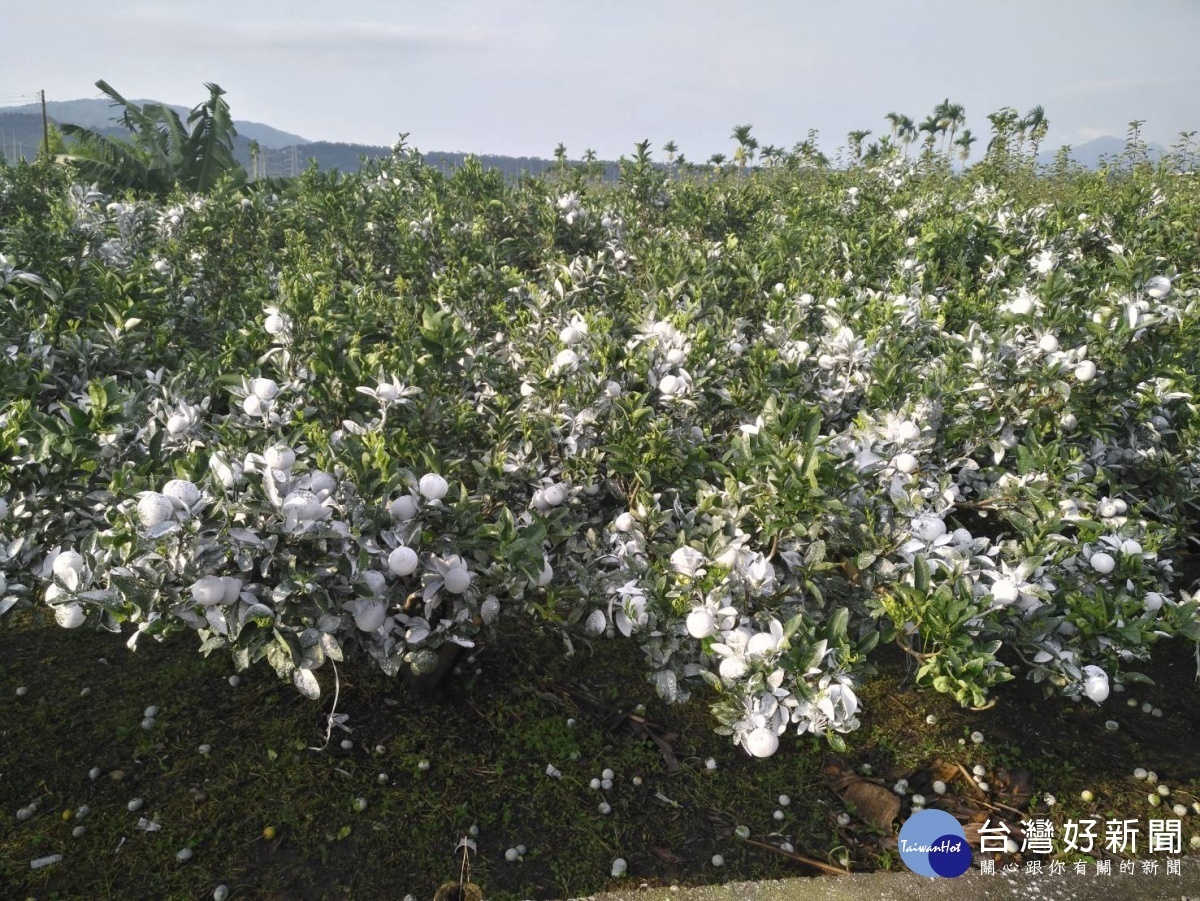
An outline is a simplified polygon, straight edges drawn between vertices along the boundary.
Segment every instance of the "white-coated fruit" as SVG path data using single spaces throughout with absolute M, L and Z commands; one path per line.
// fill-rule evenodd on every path
M 388 568 L 395 576 L 408 576 L 416 570 L 419 564 L 419 558 L 416 552 L 406 546 L 399 546 L 390 553 L 388 559 Z
M 429 500 L 439 500 L 445 497 L 448 491 L 448 484 L 445 478 L 436 473 L 427 473 L 421 477 L 418 485 L 418 489 L 421 495 Z
M 77 603 L 68 603 L 55 607 L 55 614 L 56 620 L 61 627 L 69 629 L 77 628 L 82 625 L 86 618 L 86 614 L 81 605 Z
M 765 727 L 758 727 L 745 736 L 743 743 L 747 751 L 753 756 L 763 758 L 769 757 L 775 753 L 779 745 L 779 739 L 774 731 Z
M 165 522 L 172 518 L 175 510 L 173 502 L 164 495 L 156 492 L 148 492 L 138 501 L 137 512 L 141 524 L 146 527 L 152 527 Z
M 209 575 L 202 577 L 192 584 L 190 590 L 193 600 L 198 604 L 205 606 L 211 606 L 224 602 L 226 591 L 226 585 L 221 577 Z
M 447 571 L 444 577 L 444 584 L 447 591 L 453 594 L 463 594 L 468 588 L 471 581 L 471 574 L 465 567 L 453 567 Z

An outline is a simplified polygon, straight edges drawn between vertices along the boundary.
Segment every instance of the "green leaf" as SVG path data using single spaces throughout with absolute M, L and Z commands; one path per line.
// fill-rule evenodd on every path
M 784 627 L 784 635 L 785 639 L 789 639 L 798 631 L 805 621 L 805 616 L 802 614 L 796 614 L 788 620 Z
M 929 591 L 931 583 L 931 577 L 928 565 L 923 555 L 917 554 L 914 559 L 914 580 L 916 590 L 923 595 L 927 595 Z
M 812 447 L 820 434 L 822 423 L 822 414 L 818 411 L 811 414 L 805 424 L 804 439 L 804 444 L 808 447 Z
M 839 644 L 845 640 L 847 627 L 849 620 L 849 609 L 846 607 L 840 607 L 834 612 L 830 618 L 827 629 L 827 633 L 831 642 Z
M 1008 522 L 1025 538 L 1031 538 L 1036 537 L 1037 531 L 1036 527 L 1032 521 L 1025 515 L 1013 510 L 1004 510 L 1001 515 Z
M 872 630 L 863 637 L 856 646 L 855 650 L 858 655 L 864 656 L 871 652 L 879 643 L 881 636 L 880 630 Z

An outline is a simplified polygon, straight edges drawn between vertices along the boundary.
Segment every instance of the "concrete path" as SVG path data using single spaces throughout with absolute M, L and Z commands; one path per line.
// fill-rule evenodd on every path
M 1140 862 L 1134 875 L 1120 875 L 1114 862 L 1112 876 L 1097 876 L 1092 864 L 1085 876 L 1075 875 L 1070 865 L 1063 875 L 1032 875 L 999 873 L 987 876 L 969 873 L 955 879 L 930 879 L 910 873 L 876 873 L 837 877 L 798 878 L 765 882 L 731 883 L 717 886 L 640 889 L 634 886 L 622 891 L 592 896 L 588 901 L 939 901 L 1074 901 L 1200 901 L 1200 857 L 1183 858 L 1179 875 L 1165 876 L 1165 862 L 1160 860 L 1158 875 L 1142 875 Z

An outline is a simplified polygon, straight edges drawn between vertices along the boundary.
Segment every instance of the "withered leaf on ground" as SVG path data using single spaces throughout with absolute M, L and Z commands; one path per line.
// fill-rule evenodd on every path
M 958 766 L 954 763 L 948 763 L 939 758 L 935 758 L 931 765 L 931 779 L 934 781 L 939 781 L 949 784 L 959 773 Z
M 834 756 L 830 756 L 826 758 L 821 771 L 822 775 L 832 778 L 844 776 L 851 772 L 850 769 L 841 758 Z
M 993 788 L 999 801 L 1007 806 L 1023 811 L 1028 805 L 1032 797 L 1034 785 L 1031 772 L 1025 769 L 1017 769 L 1010 772 L 1002 768 L 996 771 Z
M 890 834 L 893 822 L 900 812 L 901 804 L 900 800 L 893 792 L 886 788 L 863 779 L 850 778 L 842 780 L 841 794 L 844 800 L 853 806 L 856 813 L 863 820 L 879 829 L 886 834 Z
M 951 814 L 961 821 L 977 821 L 981 822 L 986 818 L 987 812 L 981 811 L 978 807 L 969 805 L 959 798 L 946 795 L 938 798 L 928 805 L 932 808 L 939 809 Z
M 667 848 L 653 847 L 652 850 L 654 854 L 665 862 L 671 865 L 678 865 L 682 863 L 682 859 Z

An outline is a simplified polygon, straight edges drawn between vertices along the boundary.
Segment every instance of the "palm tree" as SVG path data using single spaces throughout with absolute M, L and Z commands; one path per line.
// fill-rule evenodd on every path
M 714 153 L 709 159 L 709 163 L 716 169 L 719 171 L 725 162 L 727 157 L 722 153 Z
M 829 158 L 819 150 L 818 139 L 818 132 L 814 129 L 810 129 L 806 140 L 794 144 L 792 150 L 793 157 L 823 169 L 829 165 Z
M 933 115 L 937 122 L 938 130 L 942 132 L 943 138 L 943 151 L 949 142 L 951 146 L 954 141 L 954 136 L 959 126 L 965 122 L 965 108 L 959 104 L 951 103 L 948 97 L 935 107 Z
M 897 135 L 904 146 L 905 157 L 907 158 L 909 145 L 918 137 L 918 131 L 912 119 L 906 115 L 901 117 L 900 123 L 897 128 Z
M 970 155 L 972 145 L 979 139 L 974 136 L 969 128 L 965 128 L 959 138 L 954 143 L 959 149 L 958 155 L 960 160 L 965 166 L 966 162 Z
M 855 162 L 861 161 L 862 155 L 862 143 L 865 138 L 873 133 L 871 130 L 856 130 L 848 133 L 847 138 L 855 158 Z
M 257 180 L 259 168 L 260 148 L 259 142 L 255 139 L 252 139 L 249 143 L 249 152 L 251 157 L 252 167 L 251 180 Z
M 890 125 L 891 137 L 894 142 L 899 138 L 901 126 L 907 117 L 894 111 L 888 113 L 885 117 Z
M 868 164 L 877 162 L 889 156 L 895 148 L 889 135 L 882 135 L 879 141 L 870 143 L 863 154 L 862 160 L 864 164 Z
M 758 146 L 758 141 L 751 136 L 751 125 L 739 125 L 734 127 L 731 137 L 739 143 L 734 155 L 734 160 L 739 166 L 739 172 L 744 171 L 745 165 L 749 162 Z
M 209 82 L 210 99 L 192 109 L 187 121 L 192 130 L 188 132 L 176 112 L 160 104 L 147 104 L 143 109 L 125 99 L 101 79 L 95 85 L 125 111 L 119 121 L 131 132 L 130 140 L 111 138 L 80 126 L 64 124 L 61 130 L 77 139 L 69 157 L 85 179 L 115 190 L 138 189 L 162 196 L 178 186 L 193 192 L 207 192 L 225 175 L 231 176 L 237 184 L 244 183 L 247 175 L 234 156 L 233 141 L 236 133 L 222 88 Z
M 783 148 L 772 145 L 764 145 L 761 151 L 760 157 L 768 166 L 773 168 L 783 156 Z
M 938 118 L 933 114 L 921 122 L 917 129 L 927 134 L 922 143 L 926 148 L 931 150 L 936 142 L 936 135 L 941 129 Z
M 1049 123 L 1045 115 L 1044 107 L 1037 105 L 1026 113 L 1020 124 L 1023 130 L 1028 130 L 1031 146 L 1032 157 L 1036 160 L 1039 147 L 1047 132 Z
M 965 125 L 965 107 L 959 104 L 951 103 L 946 106 L 944 111 L 948 124 L 949 129 L 948 138 L 948 146 L 953 146 L 955 141 L 955 135 L 959 127 Z
M 560 142 L 555 149 L 554 154 L 556 160 L 558 161 L 560 174 L 562 173 L 565 167 L 566 155 L 567 152 L 564 144 Z
M 676 172 L 674 163 L 679 148 L 674 140 L 668 140 L 663 146 L 663 150 L 667 157 L 667 163 L 669 168 L 674 176 Z
M 596 161 L 596 153 L 593 149 L 589 148 L 585 150 L 583 158 L 585 165 L 585 175 L 589 177 L 594 173 L 594 165 Z
M 948 113 L 950 104 L 948 97 L 944 101 L 936 105 L 934 109 L 931 117 L 936 124 L 936 130 L 942 134 L 944 145 L 944 139 L 949 127 L 949 120 Z

